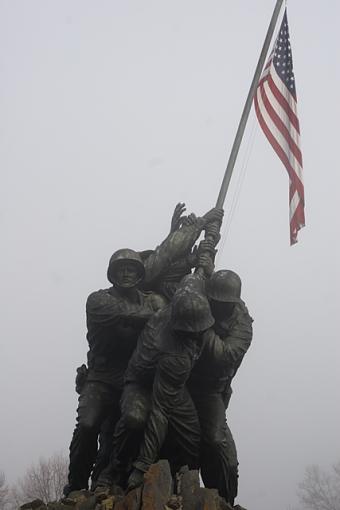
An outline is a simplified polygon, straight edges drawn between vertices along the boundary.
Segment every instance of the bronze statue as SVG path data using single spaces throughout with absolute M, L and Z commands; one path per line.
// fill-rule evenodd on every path
M 209 304 L 205 296 L 184 283 L 177 291 L 171 303 L 152 317 L 142 332 L 135 351 L 129 363 L 125 377 L 125 384 L 121 404 L 122 415 L 116 429 L 113 456 L 111 465 L 99 478 L 99 482 L 107 485 L 119 479 L 119 473 L 128 471 L 132 462 L 133 470 L 126 485 L 130 489 L 142 484 L 144 474 L 153 462 L 158 460 L 169 430 L 173 432 L 172 443 L 176 443 L 181 456 L 178 467 L 185 463 L 193 468 L 198 466 L 200 435 L 198 416 L 194 405 L 185 385 L 195 362 L 199 357 L 204 341 L 204 334 L 214 323 Z
M 118 421 L 120 415 L 119 402 L 123 385 L 124 373 L 137 341 L 138 336 L 150 316 L 165 304 L 164 298 L 153 293 L 146 293 L 138 289 L 138 284 L 144 279 L 145 270 L 140 255 L 129 248 L 114 252 L 110 260 L 107 273 L 108 279 L 112 284 L 110 288 L 92 293 L 88 298 L 86 307 L 89 350 L 88 355 L 88 370 L 86 381 L 80 394 L 76 425 L 70 447 L 70 459 L 68 483 L 64 491 L 66 495 L 73 490 L 87 488 L 89 478 L 97 452 L 97 437 L 102 424 L 110 414 L 114 422 Z
M 108 458 L 111 445 L 111 433 L 120 416 L 119 403 L 123 386 L 124 373 L 137 341 L 138 336 L 147 321 L 155 311 L 165 305 L 166 297 L 150 292 L 150 288 L 162 288 L 170 268 L 171 285 L 167 285 L 165 295 L 169 299 L 175 290 L 182 275 L 181 271 L 171 271 L 171 266 L 181 265 L 184 258 L 185 273 L 190 271 L 190 261 L 192 247 L 203 229 L 212 223 L 222 219 L 223 211 L 212 209 L 202 218 L 197 218 L 193 215 L 183 218 L 184 204 L 178 204 L 173 215 L 171 232 L 159 247 L 140 254 L 128 249 L 118 250 L 111 258 L 107 273 L 108 279 L 113 284 L 111 288 L 95 292 L 89 296 L 87 303 L 87 337 L 89 345 L 88 360 L 88 371 L 83 379 L 80 394 L 77 421 L 70 447 L 69 483 L 65 488 L 66 496 L 71 490 L 88 488 L 88 480 L 92 470 L 94 482 Z M 99 432 L 101 437 L 99 454 L 97 457 L 97 444 Z M 96 455 L 97 461 L 93 470 Z
M 194 215 L 184 216 L 185 205 L 179 202 L 174 211 L 169 236 L 154 250 L 148 250 L 138 253 L 130 249 L 119 250 L 112 255 L 107 272 L 110 288 L 92 293 L 87 300 L 87 339 L 89 344 L 88 367 L 84 365 L 77 370 L 76 389 L 80 393 L 76 425 L 70 447 L 69 483 L 65 488 L 66 495 L 73 490 L 86 488 L 92 470 L 92 487 L 118 485 L 129 490 L 139 486 L 150 465 L 163 457 L 167 458 L 174 474 L 182 465 L 200 469 L 203 481 L 207 487 L 214 488 L 232 505 L 237 494 L 238 466 L 236 447 L 225 416 L 231 393 L 231 382 L 252 340 L 252 320 L 241 297 L 241 279 L 231 270 L 214 271 L 215 247 L 220 238 L 219 231 L 223 216 L 223 210 L 214 208 L 199 219 Z M 195 243 L 204 229 L 206 238 L 196 248 Z M 97 453 L 98 438 L 100 447 Z
M 241 280 L 237 274 L 229 270 L 221 270 L 214 273 L 206 283 L 206 293 L 215 322 L 212 328 L 207 332 L 205 345 L 188 382 L 188 387 L 198 413 L 201 429 L 201 449 L 200 464 L 202 480 L 207 488 L 217 488 L 220 494 L 232 505 L 237 494 L 238 480 L 238 465 L 236 447 L 225 416 L 231 394 L 231 381 L 239 367 L 243 358 L 249 347 L 252 339 L 252 320 L 244 303 L 241 299 Z
M 172 465 L 179 467 L 185 463 L 192 467 L 197 463 L 199 452 L 197 440 L 198 416 L 184 385 L 198 356 L 197 348 L 185 371 L 181 364 L 182 349 L 187 350 L 186 343 L 195 343 L 196 337 L 202 347 L 204 332 L 212 325 L 210 308 L 204 294 L 204 272 L 193 275 L 186 276 L 181 282 L 170 305 L 161 313 L 155 315 L 145 327 L 128 367 L 125 378 L 125 385 L 121 402 L 122 416 L 116 428 L 113 453 L 110 464 L 99 477 L 98 484 L 107 486 L 114 483 L 124 486 L 126 482 L 125 476 L 131 469 L 132 465 L 136 466 L 127 483 L 129 488 L 136 486 L 140 483 L 148 466 L 158 459 L 170 439 Z M 210 260 L 213 269 L 211 258 L 207 253 L 214 250 L 214 235 L 219 229 L 206 222 L 205 229 L 213 240 L 201 242 L 197 263 L 205 270 Z M 166 398 L 166 389 L 162 398 L 157 394 L 162 393 L 162 384 L 168 384 L 160 379 L 159 372 L 166 358 L 169 365 L 168 370 L 162 369 L 163 378 L 167 373 L 176 389 L 176 394 L 180 404 L 173 407 L 174 393 L 172 399 Z M 165 430 L 161 420 L 157 423 L 154 416 L 158 417 L 162 411 L 165 416 Z M 213 222 L 219 225 L 223 214 L 220 210 L 219 217 L 214 213 Z M 188 317 L 182 317 L 182 323 L 178 318 L 181 313 L 187 313 Z M 168 424 L 173 436 L 167 438 Z M 148 448 L 147 459 L 141 460 L 146 455 L 143 449 Z M 147 365 L 148 376 L 143 375 L 143 371 Z M 205 312 L 199 310 L 203 300 Z M 181 376 L 176 372 L 177 368 L 181 368 Z M 175 321 L 174 312 L 178 317 Z

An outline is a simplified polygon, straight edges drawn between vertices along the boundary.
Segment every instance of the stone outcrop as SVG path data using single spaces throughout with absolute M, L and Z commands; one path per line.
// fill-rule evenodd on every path
M 200 487 L 198 471 L 190 471 L 186 468 L 182 468 L 173 481 L 167 460 L 160 460 L 159 462 L 151 466 L 149 471 L 144 475 L 144 485 L 125 494 L 119 488 L 105 489 L 99 488 L 94 492 L 84 490 L 71 492 L 68 497 L 55 502 L 45 504 L 40 500 L 36 500 L 21 506 L 19 510 L 151 510 L 246 510 L 238 505 L 232 508 L 224 499 L 219 496 L 217 490 Z

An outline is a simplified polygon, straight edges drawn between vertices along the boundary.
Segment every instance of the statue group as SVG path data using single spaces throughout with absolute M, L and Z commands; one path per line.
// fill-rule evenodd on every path
M 229 504 L 234 505 L 238 484 L 238 462 L 235 444 L 225 416 L 232 392 L 231 383 L 252 340 L 252 321 L 241 295 L 241 279 L 231 270 L 214 271 L 214 261 L 224 210 L 214 208 L 201 217 L 185 214 L 185 205 L 179 202 L 173 214 L 169 236 L 155 249 L 138 252 L 131 249 L 120 249 L 111 256 L 107 272 L 111 287 L 91 293 L 86 303 L 88 352 L 87 363 L 77 369 L 76 388 L 79 395 L 76 424 L 71 443 L 68 483 L 64 490 L 65 496 L 74 490 L 87 489 L 91 478 L 91 489 L 116 485 L 127 491 L 142 485 L 144 476 L 152 464 L 163 458 L 168 460 L 173 475 L 185 464 L 191 469 L 199 469 L 204 485 L 209 488 L 216 488 Z M 197 247 L 196 242 L 203 232 L 205 236 Z

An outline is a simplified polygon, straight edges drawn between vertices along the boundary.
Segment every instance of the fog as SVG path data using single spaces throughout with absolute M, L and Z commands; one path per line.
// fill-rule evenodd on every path
M 108 286 L 105 275 L 109 256 L 118 248 L 150 249 L 159 244 L 169 231 L 172 210 L 178 201 L 186 202 L 188 210 L 202 216 L 215 203 L 236 129 L 275 2 L 271 0 L 235 2 L 212 0 L 43 1 L 0 0 L 0 155 L 1 177 L 0 199 L 1 251 L 1 409 L 0 468 L 12 484 L 37 458 L 68 449 L 75 421 L 77 402 L 74 386 L 75 368 L 86 360 L 85 300 L 91 291 Z M 302 0 L 287 5 L 298 100 L 305 174 L 306 227 L 300 231 L 298 245 L 289 247 L 288 177 L 283 166 L 265 138 L 252 110 L 225 205 L 225 220 L 216 267 L 237 270 L 243 281 L 243 296 L 254 319 L 254 340 L 233 383 L 234 392 L 227 417 L 238 448 L 240 466 L 239 503 L 253 510 L 287 510 L 296 506 L 296 487 L 309 463 L 327 467 L 340 459 L 339 430 L 340 345 L 337 318 L 339 311 L 339 199 L 338 132 L 340 75 L 338 25 L 340 5 L 334 0 L 325 3 Z

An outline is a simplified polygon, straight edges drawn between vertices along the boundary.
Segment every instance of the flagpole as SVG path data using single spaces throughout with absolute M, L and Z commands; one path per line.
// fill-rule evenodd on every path
M 216 205 L 217 208 L 223 208 L 225 199 L 236 160 L 245 129 L 254 96 L 261 74 L 269 47 L 277 21 L 281 8 L 283 0 L 277 0 L 271 20 L 268 29 L 263 46 L 255 72 L 248 94 L 236 134 L 226 169 L 217 200 Z

